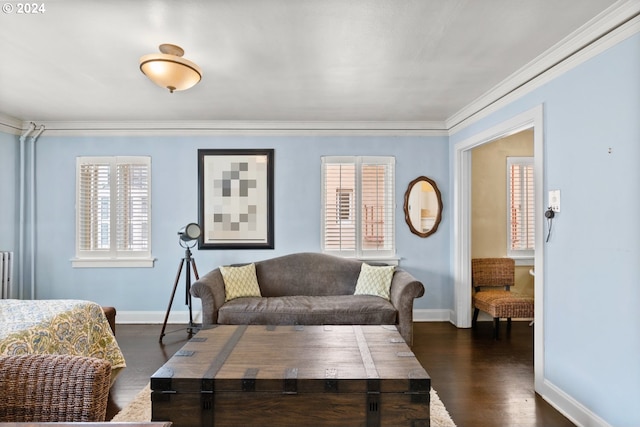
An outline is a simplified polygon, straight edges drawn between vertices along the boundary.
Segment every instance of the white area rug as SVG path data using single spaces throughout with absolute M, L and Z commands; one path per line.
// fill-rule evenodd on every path
M 148 383 L 145 388 L 137 394 L 133 401 L 115 416 L 112 420 L 114 422 L 149 422 L 151 419 L 151 413 L 150 386 Z M 430 413 L 431 427 L 456 427 L 454 423 L 445 407 L 433 387 L 431 393 Z

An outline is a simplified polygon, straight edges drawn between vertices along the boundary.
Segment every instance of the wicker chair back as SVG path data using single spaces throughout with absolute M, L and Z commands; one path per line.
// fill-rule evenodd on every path
M 507 290 L 514 285 L 515 279 L 515 263 L 513 259 L 509 258 L 477 258 L 472 260 L 472 286 L 477 289 L 483 287 L 506 287 Z
M 110 385 L 111 365 L 107 360 L 73 355 L 27 354 L 0 356 L 0 422 L 101 422 L 105 420 Z

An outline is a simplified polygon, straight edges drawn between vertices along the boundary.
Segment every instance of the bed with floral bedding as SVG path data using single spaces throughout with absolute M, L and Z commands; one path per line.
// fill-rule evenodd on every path
M 27 300 L 5 299 L 0 301 L 0 355 L 9 355 L 39 353 L 46 354 L 69 354 L 107 359 L 112 364 L 112 383 L 120 371 L 126 367 L 125 360 L 100 305 L 91 301 L 65 299 L 55 300 Z

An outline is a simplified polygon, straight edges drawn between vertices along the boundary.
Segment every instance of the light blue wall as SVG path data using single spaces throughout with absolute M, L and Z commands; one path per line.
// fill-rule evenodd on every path
M 0 132 L 0 251 L 7 250 L 17 252 L 18 202 L 17 198 L 19 157 L 19 140 L 18 136 Z
M 454 144 L 537 105 L 544 104 L 545 196 L 549 189 L 561 189 L 561 212 L 556 216 L 551 237 L 544 250 L 544 357 L 545 379 L 613 426 L 640 426 L 640 244 L 640 167 L 640 34 L 628 39 L 452 137 Z
M 454 305 L 449 259 L 451 232 L 451 184 L 449 180 L 449 149 L 447 138 L 423 137 L 87 137 L 48 137 L 45 132 L 37 142 L 37 297 L 42 298 L 87 298 L 123 310 L 164 311 L 183 250 L 177 245 L 176 230 L 184 224 L 197 219 L 197 148 L 275 148 L 275 250 L 193 251 L 201 274 L 223 263 L 257 260 L 298 251 L 318 251 L 320 247 L 319 157 L 324 154 L 393 155 L 397 157 L 397 246 L 402 265 L 426 284 L 426 296 L 416 302 L 416 308 L 449 309 Z M 545 154 L 544 189 L 562 190 L 562 212 L 556 217 L 552 235 L 544 250 L 545 379 L 613 426 L 640 426 L 640 309 L 640 220 L 640 171 L 640 35 L 636 35 L 452 136 L 450 146 L 535 106 L 544 104 L 544 132 Z M 81 155 L 127 155 L 152 155 L 153 254 L 157 259 L 154 269 L 72 269 L 69 259 L 73 257 L 75 157 Z M 408 233 L 401 209 L 404 191 L 409 181 L 422 174 L 435 178 L 444 196 L 444 216 L 440 231 L 425 240 Z M 0 133 L 0 177 L 11 184 L 0 184 L 1 195 L 15 201 L 16 191 L 17 137 Z M 13 233 L 15 214 L 0 213 L 0 244 L 16 245 Z
M 177 229 L 198 218 L 197 149 L 202 148 L 275 148 L 275 250 L 193 250 L 200 275 L 222 264 L 259 260 L 300 251 L 320 251 L 320 155 L 392 155 L 396 157 L 397 251 L 403 266 L 426 285 L 426 295 L 415 303 L 417 308 L 451 309 L 453 298 L 449 261 L 449 226 L 448 137 L 326 137 L 224 136 L 146 137 L 138 136 L 116 137 L 51 137 L 44 133 L 37 142 L 37 243 L 36 298 L 86 298 L 123 310 L 140 311 L 165 311 L 180 260 L 185 252 L 178 244 Z M 95 155 L 148 155 L 152 157 L 152 254 L 157 260 L 154 268 L 80 269 L 71 267 L 70 259 L 74 256 L 75 157 Z M 445 218 L 438 232 L 425 240 L 409 233 L 402 210 L 404 193 L 409 181 L 420 175 L 426 175 L 438 182 L 444 198 Z M 173 310 L 185 310 L 183 297 L 178 293 Z M 179 289 L 185 289 L 182 278 Z

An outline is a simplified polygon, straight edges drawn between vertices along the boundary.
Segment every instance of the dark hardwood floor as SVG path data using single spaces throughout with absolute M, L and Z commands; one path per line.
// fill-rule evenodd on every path
M 459 329 L 447 322 L 443 323 L 415 323 L 413 351 L 431 376 L 432 386 L 437 392 L 458 427 L 499 427 L 554 427 L 575 426 L 571 422 L 534 392 L 533 349 L 533 329 L 528 322 L 514 322 L 509 336 L 502 326 L 500 340 L 492 340 L 492 322 L 478 322 L 477 329 Z
M 510 337 L 503 329 L 500 341 L 494 341 L 491 336 L 491 322 L 479 322 L 477 330 L 459 329 L 446 322 L 439 323 L 421 322 L 415 324 L 413 351 L 432 378 L 432 384 L 458 427 L 561 427 L 574 425 L 536 394 L 533 389 L 534 380 L 533 367 L 533 328 L 526 322 L 514 322 Z M 151 375 L 188 341 L 188 335 L 183 326 L 169 324 L 162 345 L 158 341 L 161 325 L 125 325 L 117 324 L 116 337 L 127 361 L 127 367 L 117 378 L 111 390 L 107 419 L 111 419 L 116 413 L 129 403 L 148 382 Z

